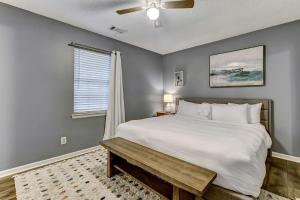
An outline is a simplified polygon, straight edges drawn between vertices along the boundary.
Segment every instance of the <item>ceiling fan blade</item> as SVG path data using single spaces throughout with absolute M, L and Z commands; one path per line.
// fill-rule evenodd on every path
M 145 9 L 144 7 L 135 7 L 131 8 L 119 10 L 115 11 L 120 15 L 125 14 L 133 12 L 141 11 Z
M 179 1 L 163 2 L 161 3 L 161 7 L 167 9 L 172 9 L 187 8 L 193 8 L 194 6 L 194 0 L 182 0 L 184 1 Z

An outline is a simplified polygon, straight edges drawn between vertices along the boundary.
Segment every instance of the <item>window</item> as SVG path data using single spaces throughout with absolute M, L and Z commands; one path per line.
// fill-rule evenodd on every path
M 111 68 L 111 57 L 110 55 L 87 50 L 82 49 L 78 48 L 74 48 L 74 99 L 73 101 L 74 109 L 72 117 L 75 118 L 87 117 L 103 115 L 106 111 L 108 107 L 109 91 L 109 83 Z

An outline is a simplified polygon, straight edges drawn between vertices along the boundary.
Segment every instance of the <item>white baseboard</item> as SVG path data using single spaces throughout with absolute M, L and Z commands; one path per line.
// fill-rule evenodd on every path
M 272 157 L 274 157 L 290 161 L 300 163 L 300 157 L 297 157 L 284 154 L 275 152 L 272 152 Z
M 60 156 L 54 157 L 40 161 L 35 162 L 9 169 L 1 171 L 0 172 L 0 178 L 1 178 L 14 175 L 20 173 L 30 170 L 47 165 L 60 161 L 68 159 L 74 157 L 97 150 L 101 147 L 100 146 L 96 146 L 94 147 L 88 148 L 81 150 L 62 155 Z M 300 163 L 300 157 L 297 157 L 284 154 L 275 152 L 272 152 L 272 157 L 274 157 L 286 160 L 295 162 Z
M 60 161 L 68 159 L 74 157 L 97 150 L 101 147 L 97 146 L 94 146 L 96 147 L 93 147 L 77 151 L 66 154 L 60 156 L 54 157 L 47 159 L 24 165 L 9 169 L 1 171 L 0 172 L 0 178 L 1 178 L 14 175 L 20 173 L 30 170 L 47 165 Z

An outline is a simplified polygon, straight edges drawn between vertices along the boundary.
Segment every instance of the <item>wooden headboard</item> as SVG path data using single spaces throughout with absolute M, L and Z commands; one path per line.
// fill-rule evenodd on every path
M 225 104 L 230 103 L 243 104 L 247 103 L 249 104 L 253 104 L 262 103 L 261 118 L 261 124 L 263 124 L 270 135 L 273 136 L 273 104 L 272 100 L 268 99 L 246 99 L 226 98 L 211 98 L 191 97 L 183 97 L 181 98 L 177 98 L 176 101 L 176 109 L 177 109 L 179 101 L 180 100 L 184 100 L 189 102 L 198 103 L 204 103 L 204 102 L 208 103 L 212 103 Z

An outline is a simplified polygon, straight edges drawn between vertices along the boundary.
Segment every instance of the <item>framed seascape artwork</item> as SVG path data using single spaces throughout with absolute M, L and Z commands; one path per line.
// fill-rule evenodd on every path
M 265 83 L 265 46 L 258 46 L 256 47 L 248 48 L 220 54 L 212 55 L 210 57 L 210 87 L 238 87 L 259 86 L 263 86 Z
M 174 71 L 175 86 L 183 86 L 184 84 L 184 75 L 183 71 L 176 71 L 175 73 Z

